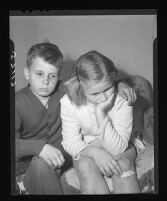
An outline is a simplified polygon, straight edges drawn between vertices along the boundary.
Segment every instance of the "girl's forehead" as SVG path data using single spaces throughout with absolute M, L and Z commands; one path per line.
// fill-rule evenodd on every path
M 106 81 L 102 81 L 98 83 L 92 82 L 86 83 L 82 83 L 83 88 L 85 92 L 86 93 L 88 94 L 99 93 L 103 92 L 107 89 L 113 86 L 113 82 L 108 80 Z

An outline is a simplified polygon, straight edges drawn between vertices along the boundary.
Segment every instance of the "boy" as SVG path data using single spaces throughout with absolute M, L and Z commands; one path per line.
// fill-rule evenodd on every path
M 27 65 L 24 70 L 24 74 L 29 83 L 28 86 L 17 92 L 15 96 L 15 124 L 16 146 L 16 176 L 24 173 L 23 184 L 28 194 L 49 194 L 47 195 L 56 194 L 63 194 L 60 179 L 60 171 L 64 165 L 65 161 L 69 161 L 69 155 L 64 150 L 61 144 L 62 139 L 61 130 L 62 132 L 60 113 L 60 99 L 63 95 L 62 82 L 58 80 L 63 64 L 63 56 L 59 49 L 56 45 L 46 42 L 47 43 L 34 44 L 27 53 Z M 133 90 L 122 83 L 119 86 L 120 94 L 127 96 L 128 102 L 134 102 L 136 98 Z
M 27 66 L 24 70 L 25 78 L 29 81 L 29 85 L 16 93 L 15 102 L 15 123 L 16 145 L 16 173 L 17 175 L 26 171 L 23 182 L 26 191 L 30 194 L 63 194 L 59 178 L 58 168 L 62 166 L 65 160 L 63 155 L 63 150 L 61 146 L 61 120 L 59 116 L 60 111 L 59 102 L 60 97 L 62 96 L 61 83 L 58 82 L 58 78 L 63 64 L 63 56 L 62 54 L 56 45 L 49 43 L 43 43 L 41 44 L 37 44 L 31 47 L 27 55 Z

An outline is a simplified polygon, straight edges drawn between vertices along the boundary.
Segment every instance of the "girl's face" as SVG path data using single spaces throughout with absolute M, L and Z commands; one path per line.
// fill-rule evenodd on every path
M 94 104 L 98 104 L 102 102 L 104 102 L 111 96 L 115 97 L 114 96 L 115 91 L 114 84 L 112 82 L 108 80 L 109 81 L 102 81 L 97 84 L 95 84 L 92 82 L 85 84 L 87 83 L 82 83 L 82 84 L 84 91 L 84 92 L 86 96 L 89 101 L 90 102 Z

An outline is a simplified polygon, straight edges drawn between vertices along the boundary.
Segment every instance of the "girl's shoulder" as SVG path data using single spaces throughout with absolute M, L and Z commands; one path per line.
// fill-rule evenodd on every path
M 70 104 L 71 102 L 67 94 L 64 94 L 60 100 L 61 103 L 68 104 L 66 103 Z
M 65 108 L 69 108 L 74 109 L 76 107 L 71 101 L 68 95 L 66 93 L 60 100 L 61 105 L 67 107 Z
M 66 93 L 60 100 L 61 106 L 65 107 L 63 108 L 67 108 L 71 109 L 71 111 L 79 112 L 85 110 L 86 107 L 87 109 L 87 105 L 83 105 L 79 107 L 75 104 L 71 102 L 71 101 L 68 95 Z

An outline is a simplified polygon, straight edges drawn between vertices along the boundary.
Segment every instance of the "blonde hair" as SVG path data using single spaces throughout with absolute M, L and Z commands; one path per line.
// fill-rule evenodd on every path
M 65 88 L 66 92 L 70 99 L 72 103 L 73 103 L 77 106 L 85 105 L 87 102 L 87 98 L 84 93 L 83 87 L 81 82 L 85 83 L 86 82 L 92 82 L 92 80 L 95 85 L 103 80 L 108 80 L 112 82 L 114 82 L 116 78 L 117 72 L 118 72 L 113 63 L 113 62 L 103 55 L 98 52 L 94 50 L 93 50 L 89 52 L 80 56 L 75 65 L 75 76 L 70 79 L 64 83 Z
M 77 76 L 74 77 L 65 82 L 64 84 L 66 92 L 70 99 L 72 103 L 73 103 L 79 107 L 79 106 L 84 105 L 87 103 L 87 99 L 84 93 L 82 86 L 77 77 Z

